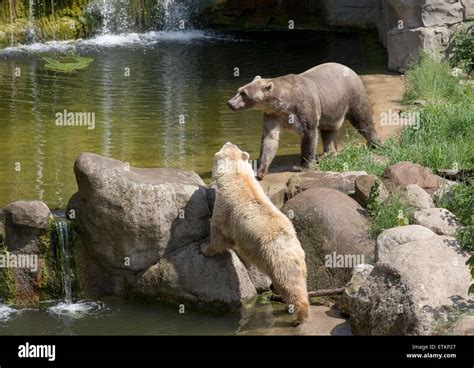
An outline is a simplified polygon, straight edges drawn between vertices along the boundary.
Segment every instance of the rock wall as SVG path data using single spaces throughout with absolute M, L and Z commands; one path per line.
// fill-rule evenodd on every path
M 448 49 L 450 38 L 459 23 L 474 19 L 474 0 L 334 0 L 305 1 L 301 0 L 255 0 L 251 1 L 215 0 L 203 12 L 201 21 L 204 25 L 214 27 L 288 29 L 291 20 L 295 29 L 315 29 L 330 30 L 353 29 L 377 29 L 382 42 L 388 50 L 388 67 L 393 70 L 404 71 L 417 56 L 420 49 L 443 53 Z

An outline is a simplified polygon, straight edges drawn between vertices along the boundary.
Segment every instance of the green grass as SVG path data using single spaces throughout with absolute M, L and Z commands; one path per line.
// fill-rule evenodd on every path
M 329 155 L 322 158 L 316 165 L 317 170 L 363 170 L 376 175 L 381 175 L 385 166 L 402 161 L 409 161 L 429 167 L 434 170 L 449 168 L 474 168 L 474 95 L 471 89 L 459 83 L 459 79 L 452 77 L 450 67 L 447 62 L 439 62 L 424 53 L 419 60 L 407 73 L 407 91 L 405 102 L 423 99 L 428 105 L 419 112 L 418 124 L 407 127 L 398 139 L 390 139 L 381 146 L 371 150 L 362 145 L 348 144 L 336 155 Z M 373 160 L 374 155 L 386 157 L 387 165 Z M 414 112 L 413 106 L 407 106 L 407 110 Z
M 451 67 L 447 62 L 437 60 L 432 56 L 426 53 L 422 53 L 418 61 L 411 65 L 405 76 L 406 78 L 406 93 L 404 97 L 404 101 L 407 105 L 417 100 L 424 100 L 428 102 L 433 102 L 438 103 L 441 101 L 456 101 L 462 98 L 469 93 L 469 89 L 464 85 L 459 85 L 459 79 L 452 76 Z
M 393 193 L 382 203 L 379 202 L 377 196 L 373 197 L 371 196 L 378 188 L 374 188 L 369 199 L 368 210 L 372 218 L 370 234 L 375 239 L 383 230 L 399 226 L 407 225 L 411 223 L 415 209 L 407 203 L 405 199 L 401 193 Z
M 379 176 L 383 173 L 384 169 L 387 165 L 376 161 L 375 155 L 382 153 L 380 149 L 370 150 L 365 144 L 349 144 L 336 154 L 330 154 L 322 158 L 319 162 L 315 164 L 315 169 L 323 171 L 364 171 Z

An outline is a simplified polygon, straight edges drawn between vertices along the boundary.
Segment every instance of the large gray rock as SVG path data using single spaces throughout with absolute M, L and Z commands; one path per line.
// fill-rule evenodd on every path
M 200 243 L 194 243 L 184 247 L 180 248 L 166 255 L 156 264 L 150 267 L 139 279 L 135 292 L 149 299 L 156 299 L 174 302 L 180 304 L 203 305 L 207 307 L 230 309 L 237 309 L 250 305 L 256 300 L 257 292 L 249 277 L 247 270 L 239 258 L 233 251 L 229 251 L 224 254 L 211 257 L 205 257 L 200 253 Z
M 474 336 L 474 314 L 467 314 L 469 315 L 464 315 L 459 318 L 454 325 L 451 331 L 450 331 L 453 335 L 464 336 Z
M 0 210 L 0 233 L 4 238 L 9 251 L 20 250 L 33 252 L 37 251 L 40 236 L 46 232 L 49 222 L 53 217 L 48 207 L 44 202 L 38 201 L 17 201 L 12 203 Z
M 284 171 L 282 172 L 268 173 L 259 183 L 264 191 L 271 200 L 274 205 L 278 208 L 281 209 L 287 199 L 288 195 L 288 189 L 287 184 L 292 178 L 296 178 L 302 173 Z
M 74 169 L 79 190 L 70 200 L 67 212 L 70 217 L 74 217 L 86 245 L 106 268 L 126 272 L 130 274 L 146 270 L 166 254 L 186 245 L 205 238 L 209 235 L 208 223 L 211 213 L 208 206 L 207 189 L 198 175 L 192 172 L 175 169 L 145 169 L 133 168 L 120 161 L 89 153 L 82 153 L 76 161 Z
M 382 262 L 377 262 L 373 269 L 360 287 L 356 296 L 352 298 L 350 311 L 352 331 L 356 334 L 369 335 L 420 335 L 431 334 L 459 314 L 472 308 L 473 299 L 469 299 L 468 290 L 471 280 L 469 269 L 465 264 L 468 258 L 468 254 L 462 252 L 455 238 L 438 236 L 403 244 L 393 248 L 387 255 Z
M 407 203 L 415 208 L 420 209 L 424 209 L 431 208 L 435 207 L 433 200 L 429 194 L 422 188 L 416 184 L 410 184 L 405 187 L 405 196 Z
M 350 280 L 345 287 L 339 306 L 341 312 L 347 315 L 351 315 L 352 303 L 357 296 L 361 286 L 363 285 L 367 277 L 373 270 L 373 265 L 365 264 L 360 264 L 354 268 L 352 276 Z
M 314 290 L 335 287 L 343 287 L 349 280 L 352 273 L 352 268 L 358 263 L 363 263 L 372 261 L 374 257 L 375 242 L 369 237 L 369 229 L 370 225 L 367 212 L 354 200 L 340 191 L 327 188 L 311 188 L 288 200 L 282 210 L 294 224 L 298 237 L 305 252 L 308 269 L 308 290 Z M 344 258 L 341 265 L 340 258 Z
M 446 209 L 442 208 L 428 208 L 428 209 L 417 211 L 413 214 L 414 221 L 415 223 L 430 229 L 437 234 L 442 235 L 454 236 L 456 232 L 461 225 L 459 221 L 456 216 Z
M 437 235 L 431 230 L 425 227 L 418 225 L 408 225 L 406 226 L 401 226 L 384 230 L 377 238 L 376 247 L 376 255 L 375 257 L 376 261 L 383 260 L 389 252 L 398 246 L 407 243 L 419 240 L 428 239 Z
M 234 309 L 252 302 L 257 294 L 247 270 L 238 257 L 232 252 L 226 255 L 206 258 L 199 251 L 199 244 L 208 238 L 213 194 L 195 173 L 174 169 L 143 169 L 133 168 L 122 162 L 90 153 L 82 153 L 76 161 L 75 172 L 79 190 L 71 199 L 66 213 L 75 221 L 81 240 L 79 263 L 83 266 L 90 263 L 97 267 L 81 267 L 83 279 L 91 290 L 87 290 L 89 295 L 115 294 L 122 296 L 139 296 L 148 299 L 161 299 L 179 303 L 192 303 L 208 308 Z
M 409 29 L 399 29 L 395 28 L 389 31 L 387 35 L 387 49 L 389 57 L 389 69 L 400 71 L 404 71 L 408 69 L 409 65 L 413 62 L 417 60 L 420 50 L 429 50 L 435 53 L 442 54 L 448 45 L 453 30 L 446 27 L 434 27 L 430 28 L 420 27 Z
M 463 13 L 464 19 L 465 21 L 474 19 L 474 0 L 461 0 L 461 1 L 463 8 Z

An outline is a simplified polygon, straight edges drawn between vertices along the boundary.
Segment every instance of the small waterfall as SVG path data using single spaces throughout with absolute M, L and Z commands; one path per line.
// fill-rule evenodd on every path
M 162 26 L 164 31 L 170 31 L 186 29 L 188 26 L 188 17 L 187 6 L 182 1 L 170 0 L 159 0 L 158 5 L 162 13 L 161 19 Z
M 71 254 L 69 238 L 68 222 L 65 218 L 55 217 L 55 224 L 56 236 L 61 273 L 62 285 L 66 304 L 72 304 L 71 267 Z
M 29 0 L 29 17 L 28 22 L 27 39 L 29 43 L 34 43 L 36 39 L 36 33 L 33 22 L 34 18 L 34 9 L 35 3 L 34 5 L 34 0 Z
M 188 29 L 189 14 L 191 6 L 189 0 L 155 0 L 155 5 L 145 9 L 141 7 L 131 9 L 130 1 L 122 0 L 96 0 L 87 7 L 87 13 L 98 17 L 101 21 L 99 32 L 103 35 L 108 34 L 129 32 L 134 29 L 144 29 L 148 30 L 153 29 L 160 29 L 166 31 L 176 31 Z
M 55 15 L 54 0 L 51 0 L 51 15 L 53 22 L 53 24 L 56 24 L 54 23 L 55 19 Z M 56 40 L 56 36 L 55 25 L 53 25 L 53 29 L 52 27 L 53 33 L 53 38 L 54 42 Z
M 9 17 L 10 25 L 13 25 L 13 7 L 12 0 L 9 0 Z M 14 44 L 14 37 L 13 32 L 12 30 L 11 37 L 11 46 L 15 45 Z

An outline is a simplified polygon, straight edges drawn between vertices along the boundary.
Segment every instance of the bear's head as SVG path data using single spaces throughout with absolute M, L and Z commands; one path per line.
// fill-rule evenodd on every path
M 246 152 L 239 149 L 237 145 L 227 142 L 222 146 L 221 150 L 217 152 L 214 156 L 214 161 L 213 165 L 212 176 L 213 180 L 216 180 L 225 174 L 229 174 L 241 172 L 250 173 L 253 175 L 253 171 L 250 163 L 249 162 L 249 154 Z
M 239 88 L 237 94 L 226 103 L 232 110 L 236 111 L 240 110 L 257 109 L 262 109 L 262 106 L 268 95 L 272 92 L 273 86 L 273 82 L 268 79 L 263 79 L 259 76 L 256 76 L 253 81 Z

